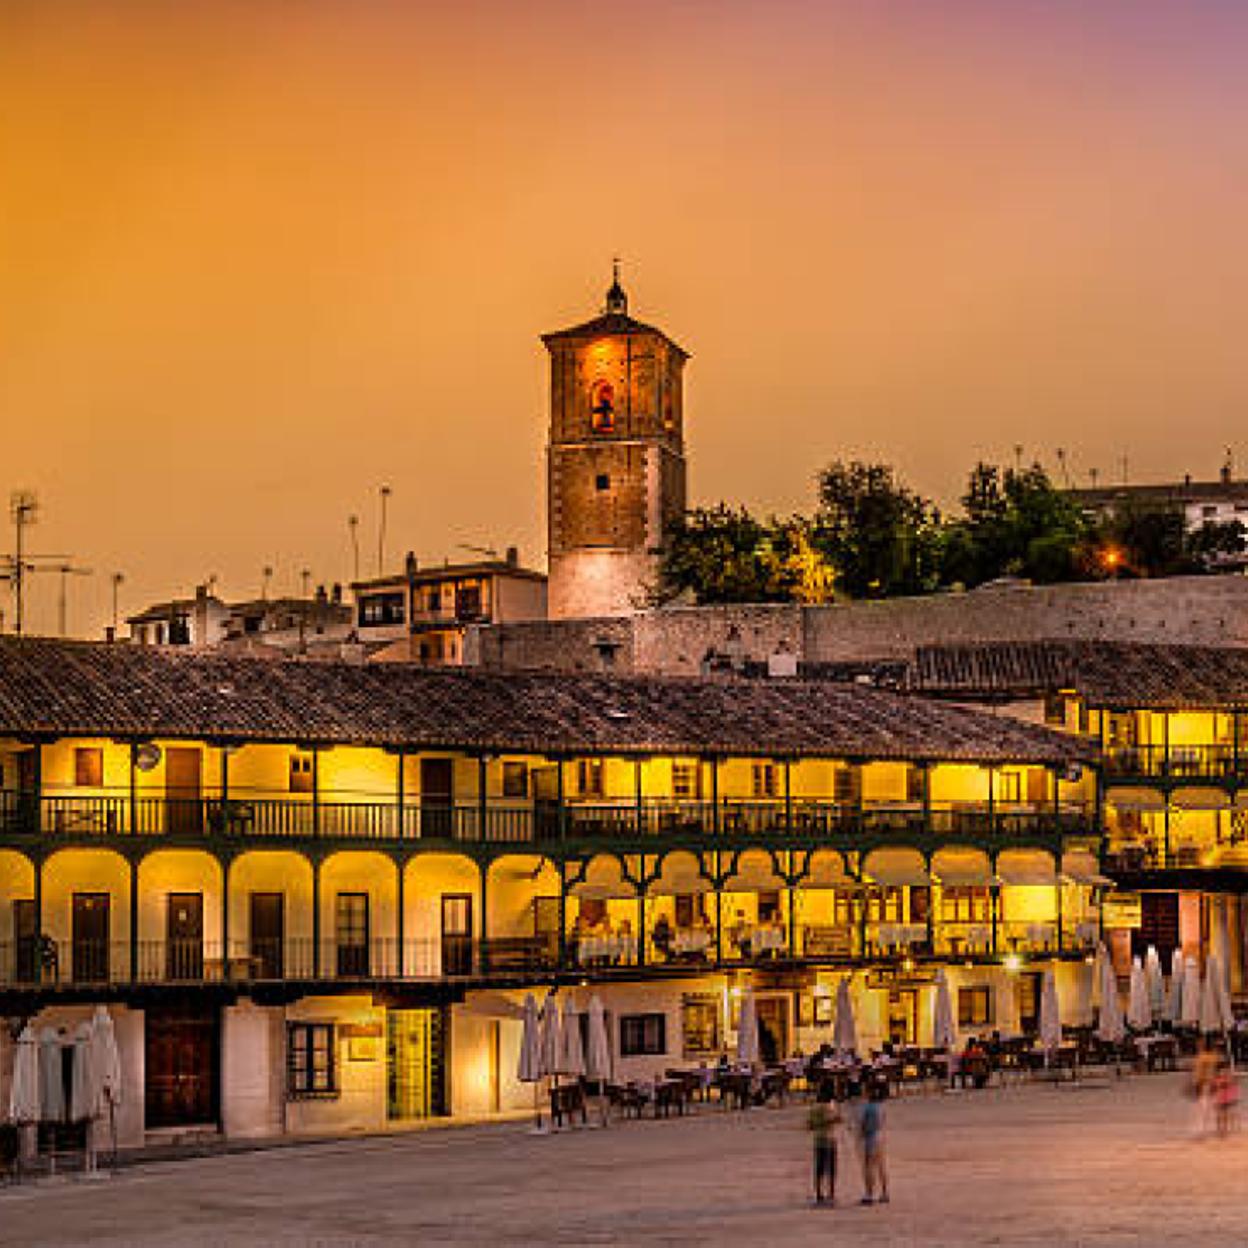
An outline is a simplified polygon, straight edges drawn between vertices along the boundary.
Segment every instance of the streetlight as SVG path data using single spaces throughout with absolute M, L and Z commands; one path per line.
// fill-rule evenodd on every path
M 378 548 L 377 573 L 379 577 L 384 574 L 384 556 L 387 522 L 388 501 L 392 492 L 390 485 L 382 485 L 379 490 L 380 512 L 380 518 L 378 538 Z
M 112 609 L 112 632 L 113 640 L 117 639 L 119 628 L 119 590 L 125 579 L 123 572 L 117 571 L 111 575 Z

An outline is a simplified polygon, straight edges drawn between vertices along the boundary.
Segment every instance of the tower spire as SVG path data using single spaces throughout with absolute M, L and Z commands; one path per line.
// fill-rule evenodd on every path
M 606 314 L 628 315 L 628 303 L 627 296 L 620 283 L 620 262 L 618 257 L 613 257 L 612 266 L 612 284 L 607 291 L 604 310 Z

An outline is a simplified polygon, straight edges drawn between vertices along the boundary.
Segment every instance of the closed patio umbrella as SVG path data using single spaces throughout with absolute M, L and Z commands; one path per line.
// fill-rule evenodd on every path
M 747 989 L 741 1004 L 737 1033 L 737 1060 L 741 1065 L 755 1066 L 759 1060 L 759 1044 L 758 1021 L 753 990 Z
M 840 981 L 837 992 L 833 1044 L 836 1051 L 840 1053 L 855 1053 L 858 1045 L 855 1019 L 850 993 L 849 976 Z
M 585 1073 L 589 1079 L 602 1082 L 609 1081 L 612 1075 L 612 1066 L 611 1053 L 603 1006 L 598 996 L 594 995 L 590 1000 L 588 1008 L 588 1042 L 585 1057 Z
M 1184 963 L 1183 977 L 1182 981 L 1181 1022 L 1192 1027 L 1198 1027 L 1200 1020 L 1201 992 L 1201 979 L 1198 965 L 1195 959 L 1187 958 Z
M 1055 1049 L 1060 1045 L 1062 1037 L 1060 1014 L 1053 968 L 1049 967 L 1044 973 L 1040 1003 L 1039 1036 L 1042 1046 L 1047 1050 Z
M 107 1112 L 111 1114 L 122 1102 L 124 1093 L 121 1060 L 113 1019 L 105 1006 L 97 1006 L 92 1021 L 92 1064 L 98 1102 L 92 1115 L 101 1118 Z
M 1223 1031 L 1230 1031 L 1234 1029 L 1235 1021 L 1231 1003 L 1228 972 L 1222 959 L 1219 955 L 1216 959 L 1217 969 L 1216 983 L 1218 992 L 1219 1009 Z
M 541 1030 L 537 1005 L 531 992 L 525 998 L 521 1023 L 522 1028 L 517 1077 L 521 1083 L 532 1084 L 534 1089 L 535 1131 L 541 1130 L 540 1085 L 543 1075 L 541 1064 Z
M 1151 1013 L 1155 1019 L 1163 1014 L 1166 1004 L 1166 987 L 1160 959 L 1156 947 L 1150 944 L 1146 952 L 1144 966 L 1147 994 Z
M 1096 1036 L 1103 1042 L 1113 1045 L 1121 1042 L 1125 1034 L 1125 1029 L 1115 972 L 1111 961 L 1107 956 L 1102 963 L 1101 994 L 1102 1001 Z
M 39 1094 L 40 1122 L 64 1122 L 66 1111 L 64 1088 L 64 1076 L 61 1040 L 55 1028 L 47 1027 L 42 1030 L 39 1036 Z
M 1130 978 L 1127 1020 L 1133 1030 L 1140 1032 L 1147 1031 L 1153 1022 L 1144 966 L 1137 956 L 1133 961 Z
M 559 1076 L 562 1055 L 562 1031 L 558 1001 L 552 992 L 547 998 L 542 1009 L 539 1052 L 540 1072 L 542 1076 Z
M 82 1022 L 74 1031 L 70 1099 L 70 1121 L 75 1122 L 87 1121 L 96 1117 L 99 1094 L 93 1063 L 92 1041 L 93 1027 L 89 1022 Z
M 561 1031 L 560 1074 L 578 1079 L 585 1074 L 585 1060 L 579 1016 L 575 1010 L 571 996 L 565 1000 Z
M 22 1029 L 16 1046 L 10 1091 L 9 1116 L 13 1122 L 21 1124 L 36 1123 L 40 1117 L 40 1105 L 39 1048 L 34 1029 L 28 1024 Z
M 540 1027 L 536 1002 L 532 993 L 525 997 L 522 1019 L 522 1030 L 517 1077 L 521 1083 L 538 1083 L 542 1077 L 540 1065 Z
M 956 1043 L 956 1030 L 954 1022 L 951 999 L 946 975 L 943 968 L 937 972 L 933 1025 L 933 1045 L 938 1048 L 953 1048 Z
M 1094 1011 L 1099 1010 L 1103 1002 L 1104 964 L 1107 959 L 1107 953 L 1103 942 L 1098 942 L 1096 947 L 1091 980 L 1090 990 L 1091 1004 Z
M 1171 970 L 1165 1015 L 1169 1022 L 1176 1024 L 1182 1022 L 1182 1000 L 1185 969 L 1181 950 L 1176 947 L 1172 953 Z
M 1217 982 L 1217 974 L 1216 959 L 1211 956 L 1206 963 L 1205 973 L 1201 987 L 1198 1029 L 1206 1035 L 1223 1031 Z
M 105 1006 L 97 1006 L 91 1023 L 90 1062 L 93 1092 L 92 1118 L 108 1117 L 111 1153 L 115 1162 L 117 1152 L 116 1111 L 122 1101 L 124 1092 L 121 1059 L 112 1017 Z
M 1078 994 L 1076 1008 L 1076 1016 L 1081 1022 L 1090 1024 L 1095 1021 L 1095 1011 L 1094 1002 L 1097 973 L 1097 965 L 1095 958 L 1078 969 Z

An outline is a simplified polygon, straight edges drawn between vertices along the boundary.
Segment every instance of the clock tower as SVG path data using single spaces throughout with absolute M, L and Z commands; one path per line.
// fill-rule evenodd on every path
M 587 323 L 542 336 L 551 358 L 548 464 L 549 619 L 623 615 L 643 607 L 647 589 L 654 583 L 667 525 L 685 512 L 686 498 L 682 376 L 687 354 L 661 331 L 631 318 L 617 268 L 601 314 Z

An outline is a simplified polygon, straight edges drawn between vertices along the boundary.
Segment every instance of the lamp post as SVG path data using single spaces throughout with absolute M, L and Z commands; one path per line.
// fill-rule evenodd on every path
M 388 501 L 392 492 L 390 485 L 382 485 L 379 490 L 379 497 L 380 515 L 378 537 L 377 576 L 384 575 L 384 556 L 387 525 Z

